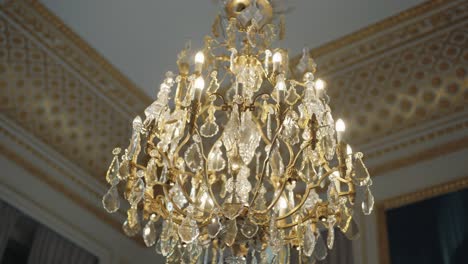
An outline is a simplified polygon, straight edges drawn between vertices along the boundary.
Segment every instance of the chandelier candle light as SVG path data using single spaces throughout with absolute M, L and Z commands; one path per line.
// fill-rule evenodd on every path
M 353 153 L 351 147 L 344 142 L 345 123 L 340 119 L 335 122 L 331 113 L 325 82 L 315 78 L 316 65 L 305 50 L 297 66 L 290 68 L 287 51 L 274 47 L 276 40 L 284 35 L 284 19 L 273 20 L 274 9 L 268 0 L 228 0 L 223 3 L 223 9 L 213 25 L 213 35 L 205 37 L 204 49 L 194 54 L 188 46 L 178 56 L 179 75 L 168 72 L 159 89 L 157 98 L 144 112 L 145 118 L 135 117 L 129 146 L 123 152 L 119 147 L 113 150 L 114 157 L 105 177 L 111 188 L 103 197 L 103 206 L 110 213 L 119 212 L 121 195 L 128 203 L 126 220 L 122 226 L 126 235 L 134 236 L 141 232 L 146 246 L 155 248 L 156 252 L 166 257 L 167 263 L 285 263 L 291 262 L 306 263 L 324 259 L 334 243 L 336 229 L 350 239 L 354 239 L 359 235 L 353 215 L 361 211 L 368 216 L 372 211 L 374 200 L 369 188 L 372 182 L 362 159 L 363 153 Z

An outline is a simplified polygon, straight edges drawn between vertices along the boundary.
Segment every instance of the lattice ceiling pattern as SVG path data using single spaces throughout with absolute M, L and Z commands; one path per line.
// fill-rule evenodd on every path
M 468 68 L 468 25 L 462 25 L 450 31 L 408 48 L 389 54 L 382 58 L 365 64 L 350 71 L 330 76 L 331 96 L 333 100 L 333 106 L 349 125 L 350 131 L 349 138 L 358 143 L 370 140 L 379 135 L 388 135 L 406 128 L 456 112 L 464 110 L 468 100 L 467 72 Z

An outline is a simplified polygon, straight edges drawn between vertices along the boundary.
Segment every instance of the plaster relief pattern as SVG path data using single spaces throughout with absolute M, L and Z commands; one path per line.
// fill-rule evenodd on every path
M 12 120 L 85 170 L 103 182 L 110 154 L 114 144 L 125 144 L 129 133 L 128 118 L 107 101 L 98 96 L 88 84 L 83 81 L 74 73 L 64 66 L 63 62 L 53 57 L 5 19 L 0 19 L 0 102 L 3 115 Z
M 360 56 L 362 62 L 342 70 L 326 74 L 333 109 L 336 115 L 344 118 L 349 130 L 348 137 L 353 144 L 361 144 L 379 138 L 431 121 L 446 117 L 454 113 L 468 110 L 468 24 L 466 19 L 460 20 L 460 17 L 468 17 L 468 2 L 462 5 L 445 10 L 447 14 L 439 13 L 422 21 L 435 21 L 440 28 L 431 33 L 424 42 L 415 40 L 397 49 L 391 49 L 380 56 L 366 57 L 364 50 Z M 325 61 L 329 60 L 325 54 L 320 60 Z M 389 37 L 397 38 L 391 32 Z M 333 66 L 338 67 L 340 63 Z M 417 24 L 427 24 L 422 22 Z M 406 30 L 411 30 L 411 26 Z

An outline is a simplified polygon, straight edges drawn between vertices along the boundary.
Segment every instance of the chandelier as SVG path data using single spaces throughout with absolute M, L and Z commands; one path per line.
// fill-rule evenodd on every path
M 345 125 L 341 118 L 335 122 L 330 110 L 325 81 L 315 78 L 316 65 L 306 50 L 296 66 L 290 66 L 287 51 L 274 46 L 284 35 L 284 18 L 273 19 L 274 9 L 268 0 L 225 0 L 221 14 L 215 19 L 211 36 L 205 36 L 204 49 L 194 54 L 188 45 L 178 56 L 179 75 L 168 72 L 158 91 L 157 99 L 144 111 L 145 118 L 136 117 L 133 121 L 133 131 L 129 146 L 122 152 L 120 148 L 113 149 L 114 157 L 105 177 L 111 188 L 103 197 L 103 206 L 110 214 L 120 210 L 120 194 L 128 203 L 126 220 L 123 225 L 123 230 L 127 236 L 134 236 L 141 232 L 146 246 L 155 248 L 156 252 L 166 257 L 167 263 L 288 263 L 293 258 L 305 263 L 324 259 L 334 244 L 335 229 L 354 240 L 359 234 L 352 215 L 360 210 L 368 216 L 372 211 L 374 199 L 369 189 L 372 182 L 362 160 L 363 154 L 354 152 L 343 140 Z

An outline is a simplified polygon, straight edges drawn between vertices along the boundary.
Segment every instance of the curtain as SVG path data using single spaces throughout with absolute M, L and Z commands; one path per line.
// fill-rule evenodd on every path
M 89 253 L 63 238 L 54 232 L 44 226 L 40 226 L 37 230 L 34 239 L 28 260 L 28 264 L 61 264 L 65 263 L 70 264 L 97 264 L 97 258 Z
M 468 191 L 453 193 L 440 198 L 440 202 L 436 208 L 436 213 L 437 225 L 436 229 L 438 234 L 438 241 L 442 255 L 443 263 L 446 264 L 467 263 L 462 261 L 466 261 L 468 258 L 466 254 L 468 238 L 468 229 L 467 225 L 468 221 L 468 211 L 465 209 L 468 204 Z
M 4 254 L 4 253 L 7 247 L 10 236 L 14 230 L 14 227 L 16 223 L 17 219 L 19 215 L 19 212 L 14 209 L 7 204 L 1 201 L 0 202 L 0 257 L 0 262 L 1 264 Z

